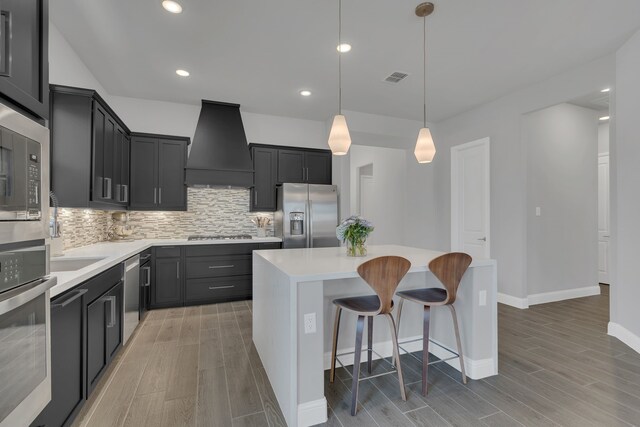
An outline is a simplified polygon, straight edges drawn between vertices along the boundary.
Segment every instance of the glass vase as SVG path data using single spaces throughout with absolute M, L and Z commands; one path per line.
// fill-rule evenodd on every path
M 366 240 L 362 239 L 360 240 L 347 240 L 347 256 L 358 257 L 363 257 L 367 255 Z

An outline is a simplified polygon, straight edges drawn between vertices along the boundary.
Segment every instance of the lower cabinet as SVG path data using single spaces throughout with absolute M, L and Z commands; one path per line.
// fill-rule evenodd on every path
M 51 356 L 52 378 L 52 399 L 32 424 L 32 427 L 40 426 L 55 427 L 70 425 L 84 403 L 84 372 L 85 330 L 84 311 L 86 290 L 73 290 L 51 300 Z
M 122 318 L 123 284 L 120 282 L 102 296 L 87 306 L 87 327 L 88 331 L 87 364 L 87 395 L 92 392 L 104 371 L 122 344 Z
M 182 297 L 181 262 L 181 258 L 156 258 L 153 270 L 155 278 L 153 282 L 153 289 L 152 293 L 153 307 L 164 307 L 169 306 L 182 305 Z

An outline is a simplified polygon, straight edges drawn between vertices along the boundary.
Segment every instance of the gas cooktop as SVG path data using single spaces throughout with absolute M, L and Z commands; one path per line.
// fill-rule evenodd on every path
M 235 240 L 248 239 L 252 239 L 252 235 L 242 234 L 238 234 L 236 235 L 196 235 L 188 236 L 188 240 L 191 241 L 214 240 Z

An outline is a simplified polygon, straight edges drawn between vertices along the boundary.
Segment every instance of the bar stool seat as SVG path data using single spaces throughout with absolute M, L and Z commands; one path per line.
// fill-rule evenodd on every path
M 352 381 L 352 390 L 351 415 L 355 416 L 357 412 L 358 395 L 360 376 L 360 365 L 365 318 L 367 319 L 368 344 L 367 348 L 368 358 L 367 362 L 368 372 L 371 373 L 372 369 L 371 365 L 373 349 L 373 318 L 380 315 L 387 319 L 391 335 L 393 351 L 393 365 L 397 371 L 402 399 L 406 401 L 406 395 L 399 355 L 398 342 L 396 332 L 396 325 L 391 314 L 394 305 L 392 299 L 399 284 L 410 268 L 411 264 L 407 259 L 395 256 L 384 256 L 369 260 L 360 265 L 357 270 L 361 278 L 375 291 L 377 295 L 358 296 L 332 300 L 336 307 L 336 315 L 334 324 L 331 365 L 329 380 L 333 384 L 335 377 L 335 364 L 338 356 L 353 354 L 354 358 Z M 337 354 L 337 348 L 341 314 L 343 309 L 357 315 L 355 347 L 354 352 Z
M 402 298 L 421 304 L 428 304 L 432 306 L 441 305 L 445 305 L 447 298 L 447 294 L 446 290 L 439 288 L 426 288 L 422 289 L 417 289 L 397 292 L 396 295 Z
M 376 295 L 371 295 L 369 296 L 363 296 L 342 298 L 333 300 L 333 303 L 345 310 L 367 316 L 373 316 L 380 312 L 380 298 Z M 393 308 L 394 304 L 391 300 L 391 307 Z

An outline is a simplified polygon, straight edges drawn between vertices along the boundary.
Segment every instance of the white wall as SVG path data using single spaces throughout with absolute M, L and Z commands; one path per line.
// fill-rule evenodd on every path
M 403 220 L 405 201 L 405 193 L 404 189 L 406 180 L 405 170 L 406 158 L 406 150 L 398 149 L 352 145 L 349 153 L 350 167 L 350 182 L 349 215 L 358 213 L 358 168 L 368 165 L 373 165 L 373 186 L 375 197 L 372 201 L 373 209 L 369 219 L 374 223 L 375 229 L 368 240 L 368 244 L 402 244 L 404 236 Z
M 436 123 L 432 130 L 438 152 L 432 164 L 425 168 L 408 161 L 407 170 L 409 191 L 411 204 L 408 208 L 406 242 L 411 245 L 446 250 L 450 250 L 450 147 L 486 137 L 491 137 L 491 256 L 498 261 L 498 274 L 499 292 L 524 299 L 527 295 L 525 262 L 526 258 L 526 161 L 521 138 L 521 123 L 523 114 L 593 93 L 596 89 L 612 85 L 615 73 L 613 57 L 606 57 L 511 94 L 444 121 Z M 416 234 L 408 230 L 420 230 Z M 411 207 L 419 209 L 412 212 Z
M 613 266 L 611 277 L 611 322 L 609 326 L 609 332 L 617 336 L 640 352 L 640 312 L 637 305 L 640 300 L 640 281 L 638 273 L 638 260 L 640 256 L 640 223 L 638 213 L 640 209 L 640 198 L 638 194 L 640 186 L 640 120 L 640 79 L 640 32 L 636 32 L 616 53 L 616 82 L 612 105 L 611 118 L 612 136 L 610 149 L 611 157 L 611 188 L 612 254 Z
M 609 152 L 610 140 L 610 127 L 608 121 L 607 123 L 603 123 L 598 126 L 598 153 L 600 154 Z
M 526 253 L 527 291 L 529 295 L 598 286 L 597 218 L 597 173 L 598 113 L 593 110 L 564 103 L 528 114 L 523 117 L 523 141 L 525 146 L 527 163 L 527 241 Z M 541 208 L 541 216 L 536 216 L 536 207 Z

